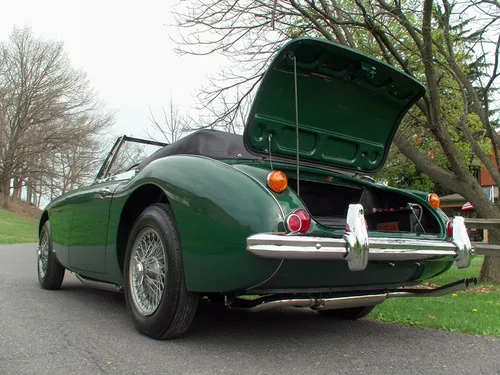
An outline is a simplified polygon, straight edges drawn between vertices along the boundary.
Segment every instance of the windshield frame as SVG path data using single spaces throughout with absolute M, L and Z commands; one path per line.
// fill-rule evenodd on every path
M 103 163 L 95 179 L 95 181 L 101 180 L 110 177 L 110 171 L 112 166 L 115 161 L 118 154 L 124 143 L 128 141 L 128 142 L 144 144 L 163 147 L 167 146 L 170 144 L 151 140 L 143 139 L 139 138 L 131 137 L 124 135 L 117 139 L 111 149 Z

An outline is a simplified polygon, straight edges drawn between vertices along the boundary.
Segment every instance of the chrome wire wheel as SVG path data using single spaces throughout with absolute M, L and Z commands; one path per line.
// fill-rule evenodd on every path
M 129 285 L 131 292 L 132 300 L 139 313 L 143 316 L 150 316 L 158 309 L 164 293 L 166 281 L 167 264 L 163 244 L 159 235 L 155 229 L 149 227 L 142 230 L 136 238 L 130 255 L 129 272 Z
M 43 232 L 37 252 L 38 262 L 38 270 L 40 278 L 44 278 L 46 274 L 48 265 L 49 251 L 49 240 L 47 232 Z

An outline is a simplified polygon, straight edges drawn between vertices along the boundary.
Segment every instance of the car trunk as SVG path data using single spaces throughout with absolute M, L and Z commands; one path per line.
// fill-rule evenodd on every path
M 423 206 L 409 196 L 394 191 L 386 190 L 382 187 L 361 185 L 352 186 L 338 182 L 333 183 L 327 181 L 323 182 L 300 179 L 300 197 L 315 221 L 325 227 L 335 229 L 345 229 L 347 212 L 350 204 L 358 203 L 363 205 L 365 212 L 365 217 L 369 231 L 423 233 L 432 234 L 440 233 L 440 227 L 437 220 L 427 207 Z M 289 177 L 289 187 L 296 192 L 297 180 Z
M 299 155 L 300 165 L 320 165 L 365 174 L 373 174 L 383 168 L 392 140 L 403 117 L 417 100 L 425 94 L 425 87 L 419 82 L 398 69 L 344 46 L 324 40 L 312 38 L 297 38 L 287 43 L 276 55 L 264 74 L 249 113 L 243 136 L 245 146 L 250 153 L 286 162 L 296 162 Z

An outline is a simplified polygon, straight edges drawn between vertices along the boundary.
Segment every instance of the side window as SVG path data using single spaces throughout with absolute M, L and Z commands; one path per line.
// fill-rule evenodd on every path
M 108 176 L 111 176 L 128 171 L 129 169 L 138 164 L 145 158 L 149 155 L 148 154 L 145 149 L 144 145 L 137 143 L 129 142 L 125 142 L 120 149 L 119 149 L 115 159 L 114 159 L 108 172 Z

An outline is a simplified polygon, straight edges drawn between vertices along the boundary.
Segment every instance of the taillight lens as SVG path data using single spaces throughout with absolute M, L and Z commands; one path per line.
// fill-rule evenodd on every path
M 440 204 L 440 199 L 438 195 L 434 193 L 432 193 L 428 195 L 428 202 L 431 207 L 436 209 L 439 208 Z
M 292 232 L 298 232 L 300 231 L 302 227 L 302 223 L 300 218 L 298 215 L 291 213 L 287 218 L 286 222 L 288 229 Z
M 289 231 L 296 233 L 306 233 L 310 229 L 311 225 L 311 218 L 307 211 L 302 209 L 298 209 L 293 212 L 287 217 L 286 222 Z
M 282 192 L 287 188 L 288 184 L 287 176 L 286 176 L 284 172 L 276 170 L 270 173 L 269 174 L 267 178 L 267 183 L 271 190 L 272 190 L 277 193 L 281 193 Z
M 453 238 L 453 221 L 449 220 L 447 224 L 446 232 L 448 237 Z

